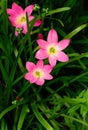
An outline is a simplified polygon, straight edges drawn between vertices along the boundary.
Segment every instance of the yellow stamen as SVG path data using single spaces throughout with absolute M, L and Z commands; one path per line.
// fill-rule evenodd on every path
M 27 19 L 23 16 L 20 21 L 23 22 L 27 21 L 25 20 Z
M 54 47 L 51 47 L 49 51 L 50 51 L 51 54 L 55 54 L 56 51 Z

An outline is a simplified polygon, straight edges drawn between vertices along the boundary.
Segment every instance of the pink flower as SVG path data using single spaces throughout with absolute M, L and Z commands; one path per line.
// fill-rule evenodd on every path
M 38 39 L 37 42 L 40 48 L 36 53 L 35 57 L 38 59 L 44 59 L 48 58 L 50 64 L 53 68 L 55 66 L 57 61 L 63 62 L 67 62 L 69 59 L 67 55 L 62 51 L 69 45 L 70 41 L 69 39 L 64 39 L 58 42 L 58 37 L 57 32 L 53 29 L 51 29 L 48 34 L 47 41 L 46 41 L 42 39 Z
M 26 14 L 27 12 L 29 22 L 34 19 L 34 15 L 33 17 L 31 14 L 33 11 L 34 5 L 31 5 L 27 6 L 23 11 L 23 8 L 15 3 L 16 2 L 13 2 L 12 7 L 12 9 L 7 8 L 9 9 L 7 9 L 7 14 L 9 14 L 9 19 L 12 25 L 12 26 L 16 27 L 16 29 L 22 28 L 22 33 L 25 34 L 27 33 L 27 25 L 26 18 Z M 39 26 L 41 23 L 41 21 L 39 20 L 37 20 L 34 25 L 35 26 Z M 15 29 L 15 34 L 17 37 L 18 33 Z
M 26 62 L 26 68 L 28 71 L 27 75 L 26 73 L 24 77 L 25 79 L 30 81 L 30 83 L 35 83 L 40 86 L 42 86 L 44 84 L 44 80 L 51 80 L 53 78 L 51 74 L 50 76 L 50 72 L 52 71 L 52 67 L 49 65 L 45 65 L 43 64 L 43 60 L 39 60 L 36 65 L 34 63 L 30 62 Z

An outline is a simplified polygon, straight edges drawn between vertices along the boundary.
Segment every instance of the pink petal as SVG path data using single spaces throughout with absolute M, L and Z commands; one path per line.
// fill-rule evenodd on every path
M 29 16 L 28 19 L 30 21 L 34 19 L 34 16 Z
M 61 62 L 67 62 L 69 59 L 67 55 L 63 52 L 59 52 L 58 57 L 57 55 L 57 60 Z
M 29 83 L 33 83 L 36 82 L 37 78 L 32 75 L 32 73 L 28 73 L 26 74 L 25 74 L 24 78 L 29 81 L 31 82 Z
M 23 25 L 23 29 L 22 33 L 25 34 L 27 33 L 27 25 L 25 24 Z
M 23 11 L 22 7 L 18 5 L 14 2 L 12 5 L 12 9 L 15 10 L 16 13 L 19 14 L 23 13 Z
M 28 71 L 32 71 L 34 69 L 35 65 L 34 63 L 30 62 L 26 62 L 26 68 Z
M 36 20 L 35 25 L 34 23 L 34 27 L 37 27 L 41 25 L 42 21 L 40 20 Z
M 29 76 L 31 77 L 29 77 L 30 83 L 35 83 L 37 79 L 38 78 L 34 77 L 31 73 Z
M 36 84 L 40 86 L 42 86 L 44 83 L 44 79 L 40 79 L 36 81 Z
M 69 45 L 70 41 L 69 39 L 65 39 L 61 40 L 58 44 L 58 48 L 59 46 L 60 50 L 63 50 L 64 49 Z
M 36 63 L 36 67 L 43 68 L 43 60 L 38 60 L 37 65 Z
M 18 36 L 18 33 L 15 29 L 15 36 Z
M 26 7 L 24 11 L 24 12 L 28 14 L 28 16 L 30 16 L 33 10 L 34 6 L 35 5 L 30 5 Z
M 46 74 L 44 78 L 47 80 L 49 80 L 53 79 L 53 76 L 49 74 Z
M 36 58 L 39 59 L 44 59 L 48 57 L 48 55 L 47 55 L 45 50 L 41 49 L 37 51 L 35 55 Z
M 11 9 L 7 9 L 6 11 L 8 12 L 6 13 L 13 16 L 17 14 L 16 13 L 15 11 Z
M 9 19 L 13 27 L 14 25 L 16 28 L 17 23 L 16 25 L 15 18 L 11 16 L 9 16 Z
M 58 37 L 57 32 L 53 29 L 51 29 L 48 34 L 47 41 L 50 43 L 57 43 L 58 41 Z
M 45 40 L 41 39 L 38 39 L 37 42 L 40 47 L 44 49 L 46 49 L 46 48 L 48 44 Z
M 52 56 L 49 57 L 49 62 L 52 67 L 54 67 L 56 64 L 56 57 Z
M 44 65 L 44 71 L 48 73 L 50 73 L 52 70 L 53 69 L 51 65 Z
M 24 78 L 27 80 L 29 80 L 30 73 L 28 73 L 24 75 Z

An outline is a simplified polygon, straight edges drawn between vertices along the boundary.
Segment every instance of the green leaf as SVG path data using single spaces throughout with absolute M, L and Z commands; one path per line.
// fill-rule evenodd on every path
M 51 125 L 47 122 L 38 110 L 36 106 L 37 105 L 33 103 L 31 104 L 32 108 L 32 109 L 35 115 L 38 120 L 46 129 L 47 130 L 54 130 Z
M 21 130 L 23 123 L 25 119 L 26 114 L 29 112 L 29 109 L 27 105 L 25 104 L 24 104 L 20 115 L 17 127 L 17 130 Z
M 86 27 L 87 27 L 88 24 L 84 24 L 80 26 L 75 29 L 67 35 L 66 34 L 65 38 L 69 38 L 70 39 L 71 38 L 82 30 Z

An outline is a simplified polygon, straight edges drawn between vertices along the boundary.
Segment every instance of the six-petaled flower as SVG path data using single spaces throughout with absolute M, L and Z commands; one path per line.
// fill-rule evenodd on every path
M 35 83 L 40 86 L 42 86 L 43 85 L 45 80 L 49 80 L 53 79 L 52 75 L 49 73 L 51 72 L 53 68 L 48 64 L 44 65 L 43 60 L 40 60 L 36 63 L 38 64 L 35 64 L 31 62 L 26 62 L 26 68 L 28 71 L 25 75 L 24 77 L 25 79 L 30 81 L 30 83 Z
M 48 34 L 47 41 L 46 41 L 42 39 L 38 39 L 37 42 L 40 48 L 37 52 L 35 56 L 37 59 L 44 59 L 48 58 L 50 65 L 54 67 L 55 66 L 57 61 L 63 62 L 67 62 L 69 58 L 68 57 L 63 51 L 68 45 L 69 45 L 70 41 L 69 39 L 64 39 L 58 42 L 58 37 L 57 32 L 53 29 L 51 29 Z
M 28 16 L 28 22 L 29 22 L 34 19 L 34 16 L 31 15 L 33 11 L 34 5 L 31 5 L 27 6 L 23 11 L 23 8 L 22 7 L 18 5 L 14 2 L 12 5 L 12 9 L 9 9 L 8 7 L 7 12 L 8 16 L 9 14 L 9 19 L 12 25 L 12 26 L 16 27 L 15 31 L 15 35 L 18 36 L 18 34 L 17 29 L 22 28 L 22 33 L 25 34 L 27 33 L 27 26 L 26 13 Z M 41 20 L 37 20 L 34 25 L 36 27 L 40 25 L 41 24 Z

